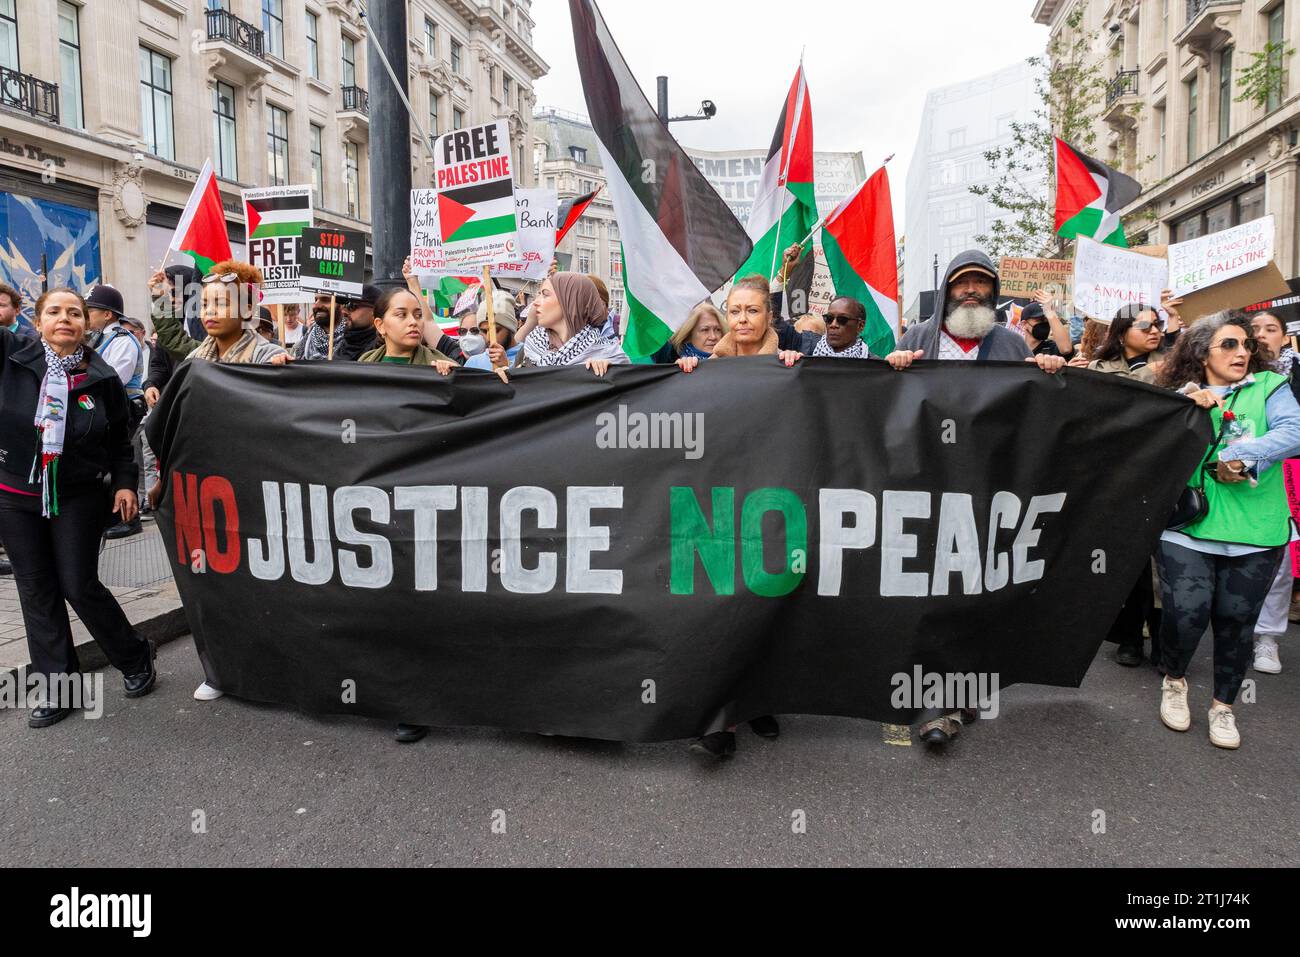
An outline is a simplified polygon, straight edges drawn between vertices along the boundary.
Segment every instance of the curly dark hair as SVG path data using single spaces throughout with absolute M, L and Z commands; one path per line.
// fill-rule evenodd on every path
M 1153 319 L 1158 319 L 1158 313 L 1154 307 L 1144 304 L 1131 304 L 1121 308 L 1110 322 L 1105 339 L 1092 357 L 1093 361 L 1103 361 L 1125 358 L 1125 348 L 1123 342 L 1123 336 L 1144 313 L 1151 313 Z
M 1167 388 L 1179 388 L 1187 382 L 1205 383 L 1205 368 L 1213 338 L 1223 327 L 1234 326 L 1242 329 L 1246 338 L 1252 338 L 1250 318 L 1243 312 L 1236 309 L 1218 313 L 1198 321 L 1181 333 L 1175 346 L 1158 373 L 1157 384 Z M 1268 359 L 1263 349 L 1251 355 L 1247 369 L 1248 374 L 1267 370 Z

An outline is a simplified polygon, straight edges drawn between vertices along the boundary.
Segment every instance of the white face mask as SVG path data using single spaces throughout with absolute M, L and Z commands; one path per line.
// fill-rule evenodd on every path
M 485 352 L 487 348 L 487 341 L 485 337 L 476 333 L 460 335 L 459 344 L 462 352 L 466 355 L 471 357 Z

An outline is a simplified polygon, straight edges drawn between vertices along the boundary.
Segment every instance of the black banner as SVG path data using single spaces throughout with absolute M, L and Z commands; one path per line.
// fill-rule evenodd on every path
M 689 376 L 672 367 L 616 366 L 604 380 L 581 368 L 524 371 L 505 384 L 491 374 L 460 371 L 448 380 L 416 367 L 303 362 L 288 368 L 184 363 L 147 425 L 168 482 L 159 520 L 198 648 L 219 688 L 235 696 L 323 713 L 359 714 L 438 726 L 480 726 L 632 741 L 684 738 L 761 714 L 817 713 L 909 723 L 924 704 L 920 689 L 930 675 L 992 675 L 997 682 L 1078 686 L 1210 437 L 1207 416 L 1186 399 L 1142 384 L 1073 369 L 1052 377 L 1022 364 L 921 363 L 900 374 L 879 363 L 809 359 L 788 370 L 771 357 L 708 363 Z

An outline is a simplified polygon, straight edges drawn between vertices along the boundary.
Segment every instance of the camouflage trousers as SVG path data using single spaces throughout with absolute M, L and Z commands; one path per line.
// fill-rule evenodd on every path
M 1232 558 L 1200 552 L 1162 540 L 1156 553 L 1162 587 L 1163 616 L 1161 628 L 1162 670 L 1171 678 L 1183 678 L 1206 628 L 1213 626 L 1214 698 L 1222 703 L 1232 704 L 1253 658 L 1253 628 L 1286 549 L 1276 548 Z

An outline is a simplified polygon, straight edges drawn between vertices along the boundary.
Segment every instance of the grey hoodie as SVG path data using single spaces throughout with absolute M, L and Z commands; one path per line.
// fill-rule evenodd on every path
M 997 277 L 997 271 L 989 257 L 980 250 L 969 250 L 956 256 L 949 265 L 936 295 L 935 314 L 929 319 L 908 327 L 897 348 L 901 350 L 924 351 L 923 359 L 937 359 L 939 355 L 939 336 L 943 326 L 944 312 L 947 306 L 948 288 L 952 275 L 960 269 L 977 264 Z M 981 342 L 976 361 L 1023 361 L 1032 355 L 1022 336 L 1000 324 L 994 326 Z M 1000 281 L 995 278 L 993 295 L 995 303 L 999 297 Z

